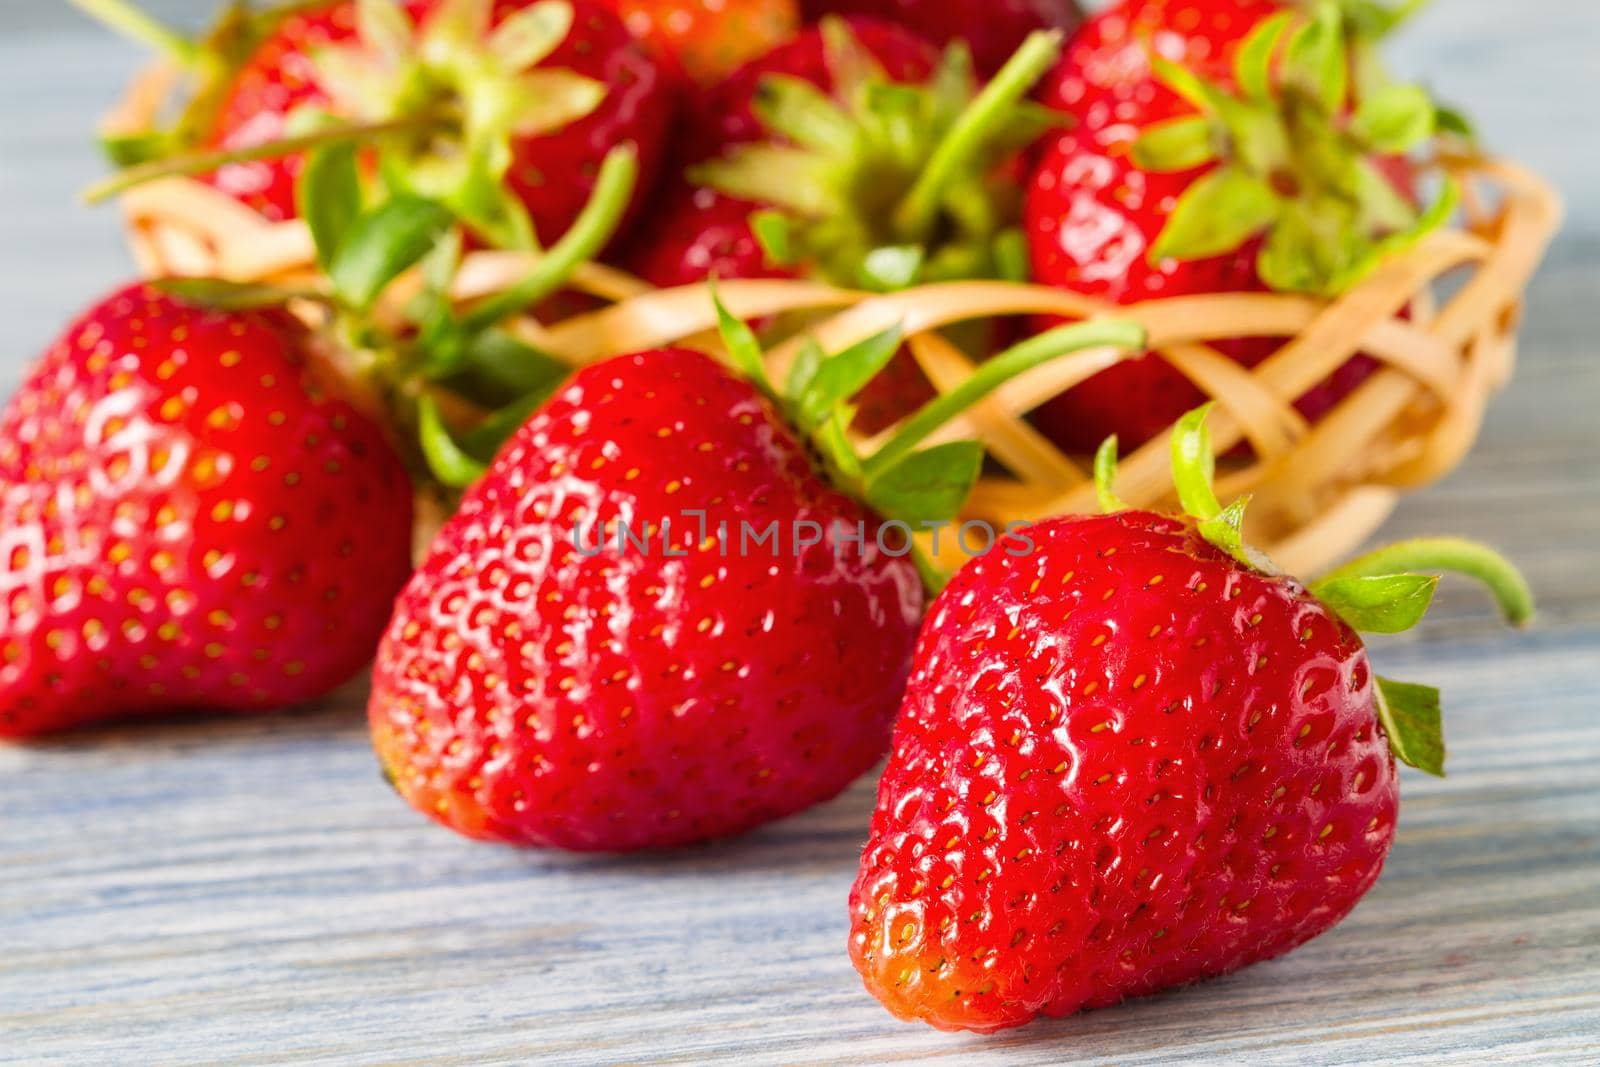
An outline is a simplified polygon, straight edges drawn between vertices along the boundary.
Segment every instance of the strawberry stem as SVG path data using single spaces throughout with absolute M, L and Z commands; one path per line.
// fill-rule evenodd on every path
M 1323 576 L 1309 587 L 1314 596 L 1340 580 L 1415 572 L 1450 572 L 1477 579 L 1487 587 L 1508 623 L 1519 627 L 1528 624 L 1534 615 L 1534 598 L 1526 581 L 1513 564 L 1489 547 L 1465 539 L 1449 537 L 1433 537 L 1407 540 L 1377 549 L 1346 564 Z
M 990 134 L 1060 57 L 1064 36 L 1060 31 L 1035 31 L 959 117 L 935 149 L 925 169 L 896 211 L 895 229 L 912 240 L 925 240 L 938 216 L 941 199 L 953 179 L 984 149 Z
M 245 148 L 184 153 L 125 169 L 92 185 L 82 193 L 82 199 L 89 204 L 100 203 L 138 186 L 167 177 L 203 175 L 229 164 L 278 158 L 333 144 L 425 130 L 440 125 L 444 120 L 437 114 L 425 112 L 390 121 L 371 123 L 340 123 L 302 135 L 288 137 Z
M 1015 345 L 979 366 L 972 376 L 952 391 L 932 401 L 910 417 L 896 434 L 875 454 L 865 461 L 864 470 L 868 480 L 892 467 L 907 456 L 925 439 L 945 424 L 1018 375 L 1067 354 L 1090 348 L 1112 347 L 1134 352 L 1143 350 L 1147 339 L 1144 329 L 1136 323 L 1119 320 L 1100 320 L 1055 328 Z
M 1118 460 L 1118 436 L 1112 435 L 1104 440 L 1094 456 L 1093 473 L 1096 491 L 1097 501 L 1102 511 L 1107 514 L 1128 510 L 1128 505 L 1115 494 L 1114 485 Z
M 126 0 L 69 0 L 72 4 L 91 17 L 124 36 L 152 48 L 188 69 L 197 69 L 205 64 L 205 52 L 201 44 L 166 25 Z
M 602 162 L 594 188 L 584 208 L 567 232 L 545 253 L 527 276 L 511 287 L 477 305 L 462 320 L 469 333 L 484 330 L 525 309 L 560 288 L 579 265 L 594 258 L 610 240 L 629 204 L 638 178 L 638 152 L 632 142 L 613 147 Z

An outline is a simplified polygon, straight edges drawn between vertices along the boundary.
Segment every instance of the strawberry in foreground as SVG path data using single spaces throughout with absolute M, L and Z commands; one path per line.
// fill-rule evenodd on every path
M 795 0 L 601 0 L 618 13 L 631 33 L 654 46 L 658 53 L 671 58 L 693 82 L 708 85 L 716 83 L 745 62 L 792 38 L 799 30 L 800 14 Z
M 273 221 L 302 217 L 295 186 L 304 164 L 303 144 L 358 143 L 375 145 L 385 183 L 447 203 L 491 244 L 525 248 L 558 240 L 591 195 L 605 153 L 626 142 L 636 145 L 642 179 L 634 201 L 636 209 L 659 164 L 675 110 L 675 88 L 612 10 L 594 0 L 346 0 L 239 18 L 230 15 L 204 45 L 184 41 L 138 17 L 144 33 L 199 73 L 200 88 L 176 126 L 122 146 L 123 159 L 145 163 L 109 189 L 160 173 L 195 173 Z M 97 14 L 131 10 L 124 0 L 78 0 Z
M 379 430 L 348 404 L 325 393 L 308 371 L 309 339 L 292 319 L 277 312 L 228 313 L 201 310 L 137 284 L 110 296 L 74 323 L 31 372 L 0 419 L 0 737 L 27 737 L 96 721 L 175 709 L 258 710 L 313 699 L 345 681 L 367 662 L 410 564 L 411 489 L 405 471 Z
M 852 397 L 901 344 L 895 330 L 828 358 L 812 347 L 795 365 L 782 398 L 771 391 L 753 335 L 723 312 L 725 342 L 743 376 L 694 351 L 666 350 L 618 357 L 581 371 L 517 431 L 466 497 L 400 598 L 378 655 L 369 712 L 376 753 L 399 793 L 421 811 L 470 837 L 586 851 L 670 846 L 733 834 L 830 799 L 883 755 L 925 598 L 906 533 L 910 523 L 949 519 L 977 475 L 983 451 L 972 441 L 915 448 L 960 410 L 1022 370 L 1081 346 L 1142 344 L 1140 330 L 1115 323 L 1088 324 L 1045 335 L 991 361 L 962 393 L 934 402 L 873 456 L 862 461 L 844 441 Z M 809 438 L 824 458 L 830 477 L 821 476 L 801 443 Z
M 830 15 L 873 17 L 906 26 L 940 45 L 963 41 L 970 49 L 978 72 L 986 76 L 998 71 L 1032 31 L 1043 30 L 1073 31 L 1083 18 L 1075 0 L 804 0 L 803 10 L 808 23 Z
M 1024 221 L 1036 280 L 1124 305 L 1168 297 L 1271 290 L 1331 297 L 1350 288 L 1384 259 L 1448 220 L 1455 203 L 1450 186 L 1425 210 L 1415 206 L 1419 169 L 1406 155 L 1433 137 L 1441 119 L 1422 90 L 1386 80 L 1371 51 L 1370 37 L 1384 28 L 1346 19 L 1332 0 L 1302 8 L 1257 0 L 1153 0 L 1112 6 L 1084 25 L 1042 97 L 1078 120 L 1046 149 L 1030 183 Z M 1043 407 L 1034 418 L 1063 447 L 1087 453 L 1111 433 L 1133 446 L 1154 437 L 1204 397 L 1183 375 L 1157 356 L 1115 365 Z M 1364 381 L 1378 365 L 1362 354 L 1296 400 L 1300 414 L 1313 423 Z M 1279 339 L 1252 337 L 1224 341 L 1215 347 L 1240 364 L 1253 367 L 1277 351 Z
M 1230 971 L 1286 952 L 1336 924 L 1375 882 L 1393 840 L 1399 798 L 1394 758 L 1442 774 L 1438 691 L 1375 676 L 1358 631 L 1399 632 L 1420 620 L 1438 579 L 1415 571 L 1459 570 L 1488 582 L 1512 622 L 1529 618 L 1532 599 L 1511 565 L 1480 546 L 1449 540 L 1408 542 L 1379 550 L 1307 588 L 1248 551 L 1238 539 L 1242 502 L 1221 510 L 1211 490 L 1204 408 L 1182 419 L 1173 437 L 1174 470 L 1186 517 L 1132 511 L 1052 520 L 1027 529 L 1031 552 L 991 552 L 965 566 L 935 602 L 925 623 L 858 878 L 850 896 L 852 957 L 869 990 L 897 1015 L 943 1028 L 990 1031 L 1099 1006 Z M 1096 470 L 1108 508 L 1116 443 L 1109 441 Z

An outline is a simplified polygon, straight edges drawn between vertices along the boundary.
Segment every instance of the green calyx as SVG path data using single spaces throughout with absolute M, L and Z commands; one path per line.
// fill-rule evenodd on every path
M 1020 195 L 1016 181 L 999 172 L 1001 165 L 1061 120 L 1059 115 L 1025 100 L 1032 87 L 1060 57 L 1062 35 L 1044 31 L 1033 34 L 991 82 L 979 87 L 965 45 L 953 45 L 925 85 L 893 82 L 842 20 L 829 18 L 821 26 L 833 88 L 831 96 L 802 79 L 777 75 L 763 81 L 754 107 L 773 140 L 735 147 L 728 156 L 690 169 L 691 181 L 765 206 L 752 220 L 755 233 L 774 264 L 800 267 L 837 285 L 886 292 L 921 283 L 970 278 L 1020 278 L 1019 234 Z
M 453 491 L 475 482 L 500 446 L 569 374 L 571 367 L 518 338 L 507 326 L 560 288 L 608 243 L 629 204 L 638 179 L 637 149 L 627 143 L 612 150 L 601 165 L 590 200 L 559 241 L 538 256 L 526 275 L 505 290 L 459 308 L 449 292 L 460 266 L 465 239 L 463 220 L 448 204 L 394 188 L 371 197 L 363 187 L 355 145 L 334 142 L 310 152 L 296 193 L 315 243 L 320 271 L 318 284 L 298 289 L 206 279 L 181 279 L 157 283 L 192 303 L 236 309 L 270 306 L 297 300 L 323 304 L 347 358 L 344 370 L 383 402 L 389 421 L 412 446 L 417 476 Z M 410 273 L 419 279 L 416 293 L 398 309 L 376 310 L 397 280 Z
M 984 362 L 963 385 L 933 400 L 901 422 L 898 429 L 869 455 L 860 454 L 848 431 L 856 411 L 850 402 L 892 359 L 903 343 L 902 331 L 896 326 L 831 355 L 814 342 L 805 344 L 782 384 L 772 382 L 756 335 L 715 297 L 722 341 L 733 366 L 776 404 L 792 427 L 815 448 L 833 485 L 871 507 L 880 517 L 914 526 L 946 522 L 958 516 L 981 472 L 985 450 L 979 441 L 946 441 L 923 447 L 927 440 L 976 403 L 1012 379 L 1047 362 L 1084 349 L 1109 347 L 1136 352 L 1147 342 L 1144 329 L 1135 323 L 1119 320 L 1100 320 L 1058 327 L 1023 342 Z M 918 562 L 928 586 L 936 592 L 946 578 L 919 556 Z
M 257 9 L 245 0 L 228 0 L 208 31 L 200 37 L 189 37 L 149 15 L 130 0 L 69 0 L 75 7 L 120 34 L 158 52 L 187 75 L 192 92 L 182 108 L 164 124 L 131 131 L 119 130 L 101 135 L 102 147 L 115 166 L 131 168 L 189 153 L 208 139 L 236 72 L 288 16 L 322 5 L 311 0 L 289 0 Z
M 1255 238 L 1263 239 L 1256 263 L 1258 275 L 1274 290 L 1333 296 L 1360 280 L 1383 260 L 1446 223 L 1456 208 L 1458 192 L 1448 179 L 1431 205 L 1419 210 L 1378 164 L 1421 147 L 1448 125 L 1423 89 L 1389 79 L 1369 43 L 1409 12 L 1372 4 L 1318 0 L 1302 13 L 1286 10 L 1264 21 L 1238 46 L 1232 90 L 1212 83 L 1158 56 L 1151 58 L 1155 75 L 1199 111 L 1146 129 L 1133 148 L 1135 162 L 1150 172 L 1178 172 L 1212 164 L 1180 197 L 1164 229 L 1149 251 L 1150 261 L 1204 259 L 1237 250 Z
M 1335 569 L 1309 585 L 1309 592 L 1354 630 L 1364 634 L 1405 632 L 1421 621 L 1431 603 L 1441 573 L 1455 573 L 1478 580 L 1491 593 L 1507 623 L 1520 627 L 1530 623 L 1534 610 L 1533 593 L 1512 563 L 1488 547 L 1464 539 L 1440 537 L 1409 540 L 1380 548 Z M 1282 573 L 1244 542 L 1241 531 L 1247 496 L 1223 508 L 1213 490 L 1214 458 L 1206 423 L 1211 403 L 1187 413 L 1175 426 L 1171 439 L 1171 461 L 1175 487 L 1182 508 L 1206 540 L 1251 570 L 1270 576 Z M 1376 710 L 1396 758 L 1427 773 L 1442 776 L 1444 754 L 1438 689 L 1379 677 L 1375 681 Z M 1101 508 L 1108 513 L 1129 509 L 1114 493 L 1117 447 L 1115 436 L 1104 441 L 1095 458 L 1094 477 Z
M 443 0 L 418 26 L 398 0 L 356 0 L 357 37 L 354 43 L 328 46 L 312 56 L 317 82 L 329 99 L 326 109 L 291 114 L 287 136 L 273 143 L 227 152 L 197 150 L 214 124 L 216 109 L 234 74 L 285 15 L 308 5 L 296 4 L 251 14 L 237 3 L 204 42 L 186 42 L 121 0 L 76 0 L 93 14 L 178 56 L 195 72 L 200 85 L 182 117 L 169 129 L 120 137 L 112 156 L 128 169 L 89 191 L 95 200 L 160 176 L 205 173 L 229 162 L 279 157 L 334 143 L 360 144 L 371 150 L 386 184 L 445 204 L 481 237 L 502 248 L 535 249 L 539 243 L 523 204 L 506 186 L 516 139 L 554 132 L 592 113 L 605 97 L 603 84 L 568 70 L 540 66 L 570 33 L 575 16 L 570 0 L 541 0 L 493 24 L 493 0 Z

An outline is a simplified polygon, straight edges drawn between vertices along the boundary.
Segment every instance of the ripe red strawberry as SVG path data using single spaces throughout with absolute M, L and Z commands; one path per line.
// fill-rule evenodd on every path
M 366 137 L 380 148 L 385 182 L 447 202 L 489 240 L 506 246 L 559 240 L 590 196 L 601 161 L 609 150 L 628 141 L 638 145 L 641 180 L 634 199 L 637 208 L 660 161 L 675 109 L 675 86 L 612 10 L 595 0 L 340 0 L 224 22 L 209 44 L 220 71 L 197 95 L 167 145 L 169 156 L 200 148 L 239 153 L 268 146 L 328 121 L 403 130 Z M 205 179 L 275 222 L 299 216 L 295 186 L 305 158 L 294 153 L 263 159 L 230 161 Z M 125 0 L 100 0 L 115 11 Z
M 401 598 L 379 651 L 369 712 L 376 750 L 395 787 L 414 806 L 465 835 L 509 843 L 586 850 L 662 847 L 737 833 L 832 797 L 883 755 L 924 601 L 917 570 L 900 540 L 908 521 L 951 517 L 978 471 L 982 449 L 969 442 L 912 450 L 952 409 L 950 403 L 864 461 L 840 445 L 841 407 L 899 347 L 893 331 L 832 358 L 804 361 L 779 409 L 761 390 L 704 355 L 677 349 L 623 356 L 582 370 L 517 432 L 447 524 Z M 1138 330 L 1099 324 L 1063 338 L 1055 351 L 1095 343 L 1138 344 Z M 752 337 L 727 323 L 728 345 L 749 377 L 765 381 Z M 800 442 L 813 439 L 848 495 L 821 478 Z M 1013 356 L 986 387 L 1043 357 L 1035 350 Z
M 197 309 L 137 284 L 107 298 L 74 323 L 34 368 L 0 418 L 0 737 L 26 737 L 89 722 L 171 709 L 255 710 L 309 700 L 345 681 L 367 661 L 409 567 L 411 491 L 405 471 L 376 426 L 314 382 L 306 361 L 310 341 L 297 324 L 279 312 L 222 313 Z
M 694 82 L 708 85 L 717 83 L 743 63 L 785 42 L 799 30 L 800 16 L 796 0 L 602 0 L 620 15 L 628 29 L 637 37 L 653 44 L 657 52 L 679 65 Z
M 1266 569 L 1238 543 L 1238 506 L 1221 513 L 1209 488 L 1201 412 L 1183 421 L 1173 449 L 1182 494 L 1204 519 L 1137 512 L 1050 520 L 963 568 L 935 602 L 924 626 L 863 860 L 851 897 L 851 954 L 870 991 L 897 1015 L 947 1029 L 994 1030 L 1099 1006 L 1230 971 L 1283 953 L 1335 925 L 1376 881 L 1393 839 L 1399 797 L 1393 754 L 1440 774 L 1437 691 L 1376 678 L 1357 629 L 1394 632 L 1418 621 L 1438 579 L 1393 570 L 1470 567 L 1489 576 L 1510 616 L 1524 620 L 1532 606 L 1515 570 L 1487 550 L 1457 542 L 1413 542 L 1382 551 L 1311 587 Z
M 896 25 L 872 19 L 831 19 L 742 69 L 709 96 L 699 109 L 701 134 L 689 145 L 689 183 L 668 194 L 665 210 L 637 236 L 629 260 L 631 268 L 659 286 L 684 285 L 708 278 L 803 276 L 858 289 L 893 290 L 919 282 L 1021 274 L 1017 198 L 1020 152 L 1046 129 L 1050 120 L 1021 100 L 1058 51 L 1050 35 L 1033 37 L 982 98 L 963 57 L 952 52 L 941 62 L 932 46 Z M 885 428 L 932 396 L 933 389 L 907 352 L 867 398 L 858 426 L 869 433 Z M 959 153 L 940 153 L 950 141 L 964 146 Z
M 907 26 L 940 45 L 961 41 L 967 44 L 980 73 L 987 75 L 999 70 L 1031 32 L 1042 29 L 1074 30 L 1083 18 L 1075 0 L 876 0 L 804 0 L 803 9 L 807 21 L 815 21 L 829 15 L 870 16 Z
M 1031 180 L 1024 220 L 1036 280 L 1124 304 L 1165 297 L 1273 289 L 1332 294 L 1354 282 L 1386 251 L 1443 220 L 1448 200 L 1420 219 L 1414 204 L 1416 169 L 1402 154 L 1434 131 L 1433 109 L 1417 89 L 1389 84 L 1371 73 L 1347 89 L 1348 50 L 1335 6 L 1323 5 L 1310 20 L 1299 20 L 1287 6 L 1262 0 L 1151 0 L 1114 6 L 1084 24 L 1043 98 L 1079 120 L 1046 150 Z M 1064 447 L 1087 452 L 1110 433 L 1133 445 L 1150 439 L 1203 397 L 1190 382 L 1161 359 L 1149 357 L 1115 366 L 1046 405 L 1034 417 Z M 1362 382 L 1377 364 L 1360 355 L 1296 401 L 1301 414 L 1313 422 Z M 1220 343 L 1218 349 L 1244 366 L 1256 366 L 1279 347 L 1277 338 L 1241 338 Z
M 920 281 L 1006 275 L 1017 238 L 1019 156 L 1054 120 L 1021 100 L 1058 54 L 1058 40 L 1045 33 L 1032 38 L 978 102 L 979 87 L 958 53 L 940 59 L 931 45 L 898 25 L 871 19 L 830 19 L 736 72 L 692 109 L 694 131 L 685 147 L 689 184 L 667 200 L 675 207 L 637 237 L 632 262 L 650 280 L 665 287 L 704 279 L 708 249 L 738 249 L 738 255 L 716 255 L 717 266 L 757 274 L 783 270 L 850 286 L 892 290 Z M 744 237 L 734 225 L 740 212 L 759 221 Z

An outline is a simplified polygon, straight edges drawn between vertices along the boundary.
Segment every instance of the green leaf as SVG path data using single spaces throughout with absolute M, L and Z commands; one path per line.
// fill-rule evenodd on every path
M 1016 377 L 1053 360 L 1086 349 L 1110 347 L 1136 353 L 1146 348 L 1147 332 L 1136 322 L 1114 319 L 1097 319 L 1053 328 L 1010 347 L 980 364 L 964 382 L 929 402 L 900 423 L 892 437 L 863 464 L 873 476 L 896 465 L 930 435 Z
M 322 295 L 311 290 L 291 288 L 263 283 L 236 282 L 206 278 L 170 278 L 154 281 L 152 285 L 186 303 L 213 310 L 242 311 L 281 306 L 289 300 L 298 298 L 325 299 Z
M 1326 289 L 1325 280 L 1316 265 L 1318 236 L 1307 223 L 1304 211 L 1297 205 L 1290 205 L 1276 221 L 1257 257 L 1257 271 L 1270 289 L 1280 292 L 1321 293 Z
M 1128 509 L 1128 505 L 1115 494 L 1114 487 L 1118 456 L 1118 439 L 1116 435 L 1111 435 L 1104 440 L 1096 452 L 1093 469 L 1097 500 L 1103 513 L 1110 514 Z
M 112 164 L 120 168 L 133 167 L 163 158 L 173 152 L 175 146 L 171 132 L 163 130 L 144 130 L 130 133 L 107 133 L 100 136 L 100 144 L 102 151 Z
M 503 249 L 533 251 L 541 247 L 525 204 L 496 171 L 492 151 L 481 146 L 472 156 L 470 163 L 449 191 L 449 204 L 464 223 L 496 247 Z
M 488 467 L 470 455 L 457 443 L 444 423 L 436 402 L 430 397 L 424 396 L 419 402 L 419 442 L 429 470 L 440 483 L 451 488 L 466 488 L 481 478 Z
M 1348 90 L 1349 67 L 1342 23 L 1337 6 L 1329 0 L 1320 0 L 1310 21 L 1292 34 L 1287 47 L 1283 68 L 1284 78 L 1312 96 L 1327 114 L 1334 115 L 1342 111 Z
M 532 68 L 549 56 L 569 35 L 575 16 L 573 5 L 562 0 L 545 0 L 507 15 L 492 32 L 488 44 L 488 51 L 504 69 L 519 72 Z
M 863 288 L 876 291 L 891 292 L 909 287 L 916 282 L 924 261 L 925 250 L 919 245 L 899 245 L 875 247 L 862 259 L 859 272 L 859 281 Z
M 1161 173 L 1186 171 L 1217 159 L 1218 154 L 1213 121 L 1205 116 L 1189 116 L 1157 124 L 1144 130 L 1132 148 L 1134 161 L 1142 170 Z
M 767 373 L 763 352 L 753 330 L 743 321 L 733 316 L 723 303 L 713 282 L 712 297 L 718 320 L 719 333 L 734 367 L 749 380 L 771 395 L 772 389 Z
M 1213 489 L 1214 455 L 1206 420 L 1214 404 L 1208 403 L 1186 413 L 1175 425 L 1170 442 L 1170 460 L 1174 484 L 1184 512 L 1197 520 L 1203 521 L 1215 518 L 1223 511 Z
M 791 398 L 801 396 L 810 385 L 820 367 L 827 357 L 825 352 L 814 338 L 806 337 L 802 342 L 790 369 L 785 385 L 784 395 Z
M 1469 141 L 1477 141 L 1477 131 L 1469 117 L 1462 111 L 1454 107 L 1438 104 L 1435 111 L 1435 122 L 1438 132 L 1451 134 Z
M 1387 259 L 1412 247 L 1433 232 L 1445 226 L 1454 215 L 1459 204 L 1460 190 L 1454 179 L 1445 177 L 1440 193 L 1411 227 L 1377 241 L 1361 256 L 1332 278 L 1329 287 L 1332 292 L 1339 292 L 1358 282 Z
M 997 234 L 992 244 L 992 256 L 996 277 L 1002 280 L 1024 283 L 1031 280 L 1031 269 L 1030 252 L 1026 236 L 1020 227 L 1010 227 Z
M 500 408 L 462 437 L 460 442 L 461 448 L 475 458 L 490 462 L 503 445 L 549 398 L 564 379 L 557 378 L 544 387 L 534 391 Z
M 1215 114 L 1228 108 L 1230 102 L 1222 91 L 1186 67 L 1168 60 L 1152 50 L 1150 60 L 1152 73 L 1159 82 L 1205 114 Z
M 342 243 L 361 212 L 361 193 L 356 144 L 338 142 L 315 150 L 307 155 L 304 169 L 296 184 L 295 193 L 299 212 L 311 231 L 319 265 L 325 270 L 330 268 Z
M 1236 167 L 1223 166 L 1194 181 L 1180 198 L 1159 237 L 1148 253 L 1153 265 L 1170 258 L 1186 261 L 1207 258 L 1232 251 L 1273 223 L 1280 213 L 1280 200 L 1267 182 Z
M 865 492 L 866 503 L 882 516 L 912 523 L 949 520 L 959 513 L 979 475 L 984 455 L 983 444 L 975 441 L 957 441 L 911 453 L 898 463 L 868 481 Z
M 1439 777 L 1444 777 L 1445 747 L 1442 732 L 1440 691 L 1433 687 L 1376 677 L 1375 684 L 1376 711 L 1388 737 L 1391 750 L 1397 759 L 1410 766 Z
M 794 239 L 794 228 L 789 217 L 784 212 L 773 210 L 759 210 L 752 213 L 749 219 L 751 230 L 769 262 L 777 266 L 787 266 L 798 262 Z
M 1215 515 L 1198 523 L 1198 530 L 1208 542 L 1247 566 L 1257 569 L 1265 569 L 1260 560 L 1251 553 L 1243 538 L 1242 530 L 1243 520 L 1250 498 L 1246 496 L 1236 499 Z
M 469 337 L 461 347 L 459 357 L 447 376 L 463 374 L 469 377 L 476 393 L 494 402 L 503 402 L 555 386 L 571 374 L 573 368 L 501 329 L 490 329 Z
M 752 109 L 767 129 L 805 147 L 829 154 L 843 156 L 855 151 L 858 131 L 855 121 L 836 102 L 810 81 L 789 75 L 770 75 L 760 80 Z
M 1433 537 L 1407 540 L 1379 548 L 1343 565 L 1322 577 L 1310 587 L 1313 594 L 1319 596 L 1328 585 L 1341 579 L 1408 573 L 1439 571 L 1461 574 L 1479 581 L 1490 591 L 1508 622 L 1519 627 L 1531 622 L 1535 608 L 1533 595 L 1524 578 L 1508 560 L 1487 546 L 1460 538 Z
M 1376 151 L 1388 154 L 1404 153 L 1418 146 L 1434 134 L 1436 122 L 1435 108 L 1427 93 L 1418 86 L 1405 84 L 1390 84 L 1361 102 L 1353 119 L 1353 132 L 1364 140 Z
M 830 15 L 819 21 L 819 27 L 827 68 L 832 77 L 836 95 L 842 100 L 850 101 L 871 83 L 881 83 L 887 80 L 887 75 L 875 55 L 863 45 L 845 19 Z
M 801 394 L 792 395 L 795 421 L 802 434 L 810 435 L 839 404 L 861 391 L 890 361 L 902 343 L 903 331 L 898 325 L 870 337 L 834 355 L 825 357 L 815 369 Z
M 389 200 L 374 210 L 355 219 L 328 269 L 328 275 L 337 293 L 358 310 L 369 309 L 388 284 L 423 258 L 450 227 L 453 217 L 446 208 L 432 201 L 408 195 L 400 195 Z
M 1318 585 L 1314 593 L 1325 605 L 1358 632 L 1379 633 L 1399 633 L 1413 628 L 1426 614 L 1438 583 L 1438 577 L 1418 574 L 1393 574 L 1388 575 L 1339 578 Z
M 396 0 L 356 0 L 355 7 L 357 32 L 364 46 L 377 56 L 393 61 L 406 58 L 413 47 L 415 28 L 410 18 Z
M 1356 33 L 1370 42 L 1374 42 L 1392 33 L 1428 4 L 1431 0 L 1407 0 L 1396 7 L 1370 0 L 1341 0 L 1340 6 L 1345 18 L 1353 27 Z
M 1242 92 L 1250 99 L 1264 101 L 1271 97 L 1272 61 L 1294 17 L 1292 11 L 1283 11 L 1263 21 L 1248 35 L 1240 46 L 1235 62 L 1235 79 Z

